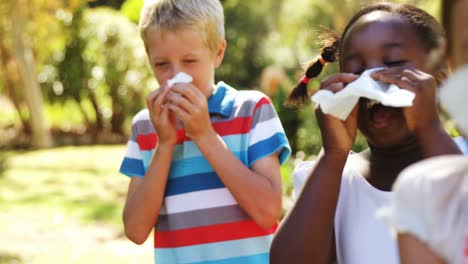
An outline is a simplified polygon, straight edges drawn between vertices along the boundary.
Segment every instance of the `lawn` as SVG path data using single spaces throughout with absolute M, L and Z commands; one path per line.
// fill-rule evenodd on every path
M 124 152 L 124 146 L 97 146 L 93 147 L 68 147 L 37 151 L 7 152 L 0 153 L 0 235 L 0 263 L 152 263 L 151 238 L 142 246 L 137 246 L 126 240 L 122 233 L 121 220 L 121 212 L 128 183 L 127 177 L 118 174 L 118 164 Z
M 142 247 L 135 245 L 128 241 L 122 233 L 121 214 L 129 178 L 118 174 L 118 166 L 124 152 L 124 146 L 66 147 L 34 151 L 8 151 L 0 153 L 0 216 L 0 263 L 152 263 L 152 243 L 150 238 Z M 291 160 L 283 168 L 283 187 L 287 197 L 291 190 L 291 182 L 289 176 L 293 166 Z M 286 199 L 285 206 L 290 204 Z

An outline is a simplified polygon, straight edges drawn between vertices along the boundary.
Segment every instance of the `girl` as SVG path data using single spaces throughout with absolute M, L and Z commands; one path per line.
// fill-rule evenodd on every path
M 459 264 L 468 263 L 468 157 L 457 155 L 450 155 L 431 158 L 412 165 L 402 172 L 392 188 L 394 194 L 390 205 L 385 209 L 379 214 L 391 225 L 398 235 L 398 244 L 402 263 L 444 263 Z M 468 107 L 466 103 L 468 75 L 468 32 L 464 29 L 468 22 L 466 11 L 468 7 L 468 0 L 448 0 L 443 2 L 443 19 L 448 35 L 449 56 L 457 72 L 441 87 L 440 102 L 457 124 L 459 130 L 466 138 L 468 134 Z M 464 141 L 462 137 L 456 139 Z
M 448 134 L 444 131 L 438 118 L 435 93 L 439 78 L 444 76 L 442 64 L 434 62 L 433 50 L 439 50 L 443 37 L 443 31 L 435 19 L 424 11 L 410 5 L 386 3 L 380 3 L 363 8 L 351 19 L 340 40 L 336 39 L 332 44 L 323 49 L 321 58 L 312 63 L 301 83 L 307 83 L 309 77 L 316 77 L 324 64 L 339 59 L 341 73 L 334 75 L 321 83 L 320 88 L 336 93 L 341 90 L 349 83 L 357 79 L 360 73 L 367 69 L 382 67 L 389 67 L 373 73 L 371 78 L 414 92 L 416 96 L 411 107 L 403 108 L 385 107 L 379 104 L 372 104 L 362 98 L 345 121 L 323 113 L 320 108 L 315 109 L 322 136 L 323 148 L 315 162 L 305 162 L 297 167 L 293 176 L 296 182 L 304 181 L 302 190 L 292 210 L 284 221 L 272 244 L 270 259 L 272 263 L 327 263 L 336 258 L 339 263 L 353 264 L 380 263 L 398 263 L 398 253 L 396 244 L 385 224 L 376 218 L 376 210 L 392 196 L 390 189 L 398 174 L 408 165 L 428 157 L 460 152 Z M 350 154 L 358 128 L 368 141 L 369 149 L 361 153 Z M 298 93 L 292 93 L 292 99 L 297 98 Z

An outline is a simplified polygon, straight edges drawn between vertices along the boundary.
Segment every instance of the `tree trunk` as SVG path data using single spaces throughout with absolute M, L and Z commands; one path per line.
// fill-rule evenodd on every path
M 27 120 L 21 112 L 21 100 L 16 92 L 14 88 L 17 87 L 17 79 L 13 76 L 18 76 L 8 69 L 14 67 L 9 67 L 10 59 L 11 61 L 11 56 L 9 52 L 4 44 L 2 40 L 6 37 L 0 29 L 0 77 L 2 78 L 4 87 L 6 94 L 10 99 L 15 107 L 17 111 L 18 116 L 21 122 L 23 130 L 26 134 L 31 132 L 30 126 Z M 15 66 L 14 69 L 18 69 Z
M 113 97 L 112 98 L 112 108 L 111 127 L 111 131 L 118 134 L 123 135 L 123 126 L 125 119 L 125 112 L 122 105 L 117 98 Z
M 97 102 L 97 97 L 93 90 L 89 88 L 87 89 L 89 89 L 88 93 L 90 93 L 88 95 L 93 107 L 95 114 L 95 119 L 96 117 L 95 124 L 95 131 L 98 132 L 104 129 L 104 119 L 102 115 L 100 110 L 98 100 Z
M 13 5 L 11 14 L 12 28 L 13 50 L 15 57 L 17 58 L 20 71 L 20 75 L 23 82 L 23 86 L 26 103 L 29 111 L 29 115 L 32 132 L 31 145 L 34 148 L 42 148 L 52 146 L 52 141 L 50 131 L 46 121 L 43 104 L 42 96 L 39 84 L 37 80 L 35 68 L 35 63 L 31 47 L 28 45 L 29 41 L 25 33 L 25 28 L 23 23 L 25 19 L 21 9 L 28 5 L 22 0 L 9 1 Z

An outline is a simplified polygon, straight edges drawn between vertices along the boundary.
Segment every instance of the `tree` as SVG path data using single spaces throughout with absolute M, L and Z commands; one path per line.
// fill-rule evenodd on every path
M 50 131 L 47 124 L 44 111 L 41 89 L 36 76 L 35 62 L 33 52 L 26 34 L 24 25 L 25 15 L 22 9 L 28 4 L 21 0 L 17 0 L 15 1 L 10 1 L 12 13 L 10 12 L 12 24 L 12 32 L 13 52 L 17 60 L 22 83 L 22 87 L 24 92 L 26 102 L 29 112 L 29 117 L 32 135 L 31 140 L 31 146 L 37 148 L 50 147 L 52 143 Z
M 18 65 L 12 54 L 9 43 L 11 40 L 7 31 L 11 31 L 11 21 L 8 19 L 6 14 L 10 12 L 7 7 L 6 3 L 1 3 L 0 8 L 1 13 L 0 20 L 0 79 L 2 82 L 2 92 L 10 98 L 16 110 L 23 129 L 26 133 L 30 133 L 31 130 L 28 119 L 21 110 L 21 107 L 23 100 L 19 90 L 14 88 L 19 86 L 20 80 Z

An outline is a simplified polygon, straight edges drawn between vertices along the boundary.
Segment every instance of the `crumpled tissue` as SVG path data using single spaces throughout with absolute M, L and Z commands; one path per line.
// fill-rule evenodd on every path
M 411 106 L 415 97 L 414 93 L 410 91 L 402 89 L 393 84 L 388 84 L 376 81 L 369 75 L 373 72 L 383 68 L 375 68 L 364 71 L 358 79 L 348 84 L 345 88 L 338 92 L 334 93 L 328 90 L 319 90 L 312 96 L 311 100 L 318 105 L 324 113 L 332 115 L 342 120 L 346 120 L 354 107 L 358 102 L 359 98 L 362 97 L 378 101 L 384 106 L 397 107 L 406 107 Z
M 177 83 L 191 83 L 193 79 L 192 76 L 188 75 L 188 74 L 183 72 L 179 72 L 171 79 L 167 81 L 167 87 L 171 87 L 173 85 Z

